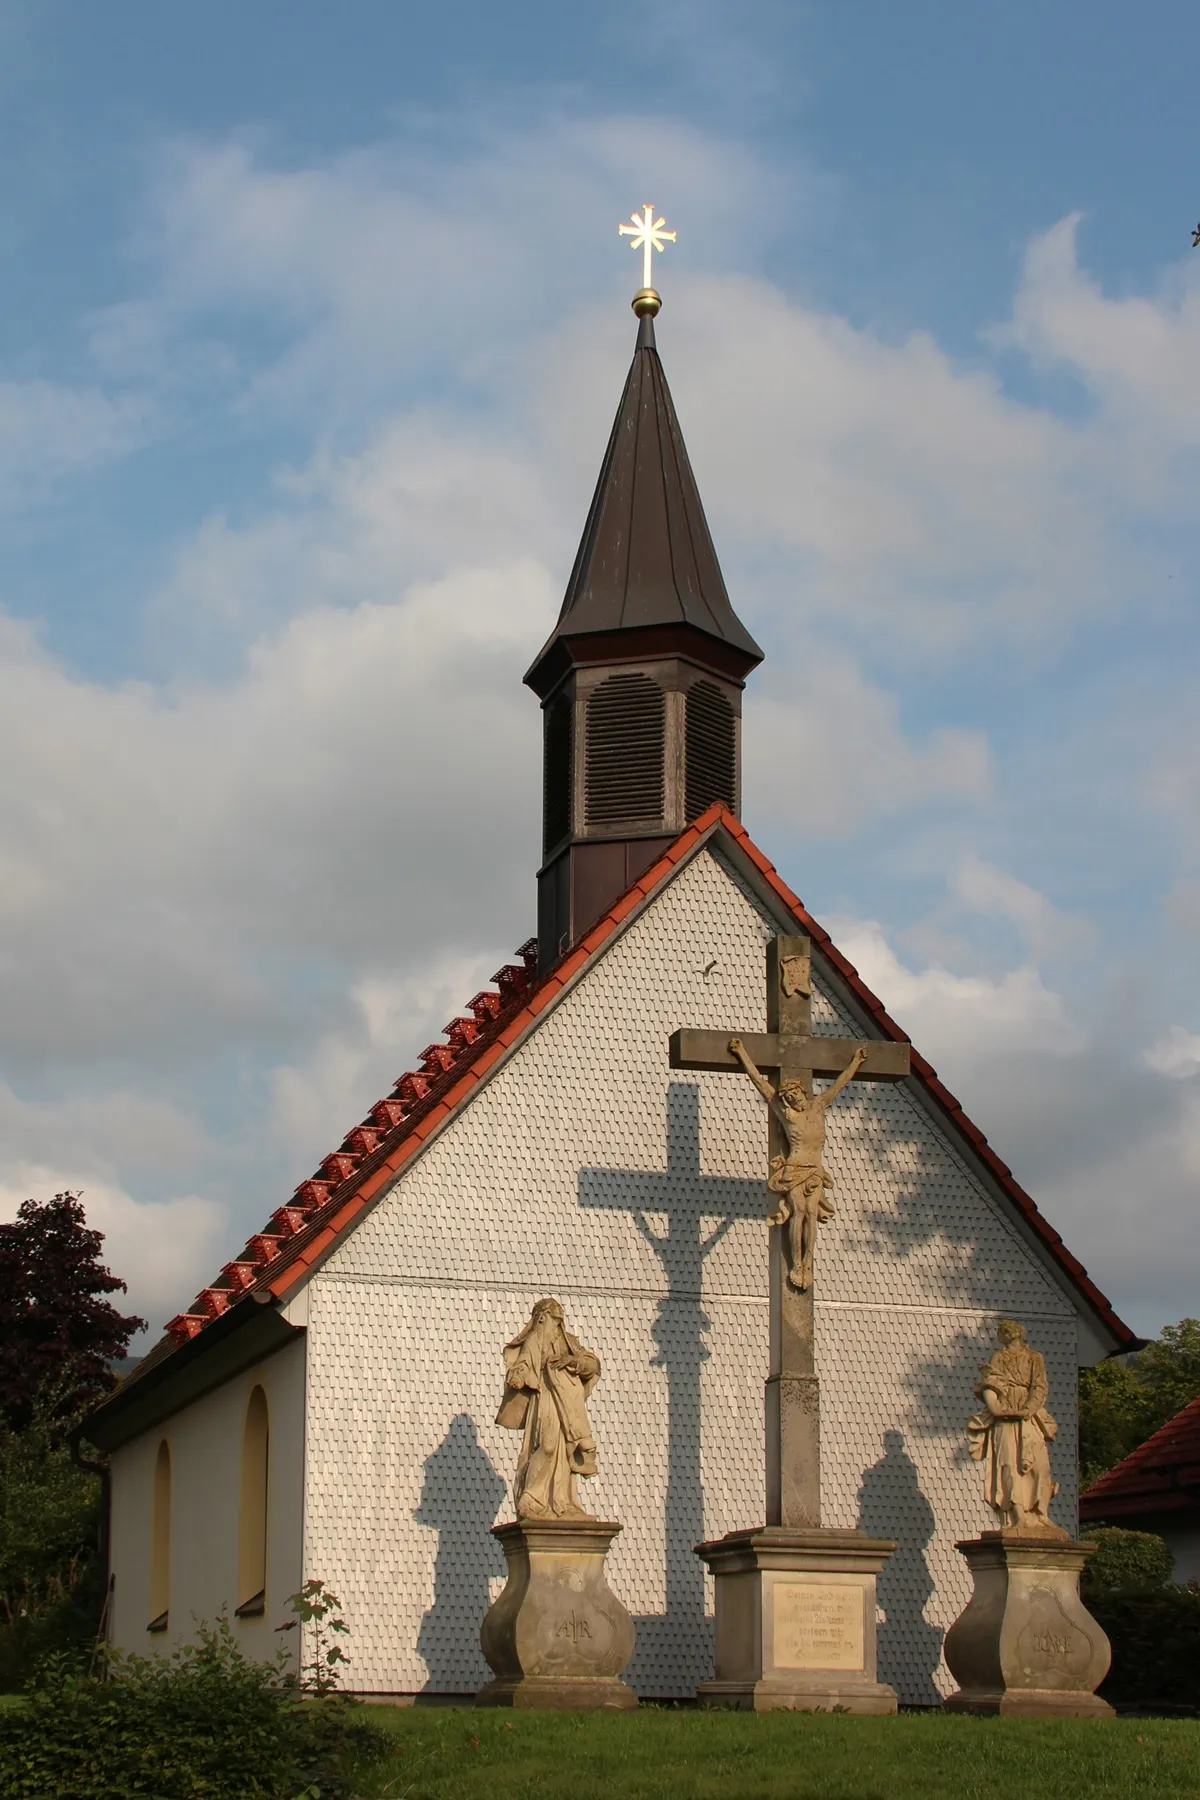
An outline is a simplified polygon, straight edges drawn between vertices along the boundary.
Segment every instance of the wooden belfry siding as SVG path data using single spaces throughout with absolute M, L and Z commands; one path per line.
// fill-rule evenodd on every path
M 544 716 L 543 841 L 543 854 L 547 854 L 570 834 L 572 806 L 571 801 L 574 768 L 572 751 L 573 731 L 573 705 L 569 695 L 559 694 L 549 706 Z
M 663 816 L 664 800 L 666 704 L 663 689 L 648 675 L 633 673 L 610 676 L 591 694 L 587 708 L 587 756 L 586 771 L 587 821 L 589 826 L 638 820 L 659 821 Z
M 734 811 L 737 804 L 736 755 L 736 729 L 734 708 L 713 682 L 699 681 L 689 688 L 686 698 L 685 755 L 686 820 L 692 823 L 717 800 Z

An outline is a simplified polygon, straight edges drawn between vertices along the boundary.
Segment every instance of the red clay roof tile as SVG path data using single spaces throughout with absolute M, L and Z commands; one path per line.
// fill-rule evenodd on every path
M 1092 1523 L 1124 1517 L 1151 1516 L 1157 1512 L 1200 1511 L 1200 1396 L 1185 1407 L 1113 1469 L 1085 1491 L 1080 1500 L 1080 1519 Z
M 493 978 L 499 991 L 477 994 L 469 1003 L 473 1018 L 458 1017 L 450 1023 L 451 1043 L 429 1045 L 422 1054 L 422 1071 L 407 1071 L 398 1079 L 393 1096 L 376 1104 L 364 1122 L 347 1135 L 345 1148 L 325 1158 L 316 1178 L 301 1184 L 296 1194 L 316 1203 L 306 1207 L 286 1244 L 275 1232 L 252 1235 L 238 1269 L 251 1260 L 256 1266 L 256 1286 L 280 1298 L 351 1227 L 366 1205 L 456 1109 L 634 912 L 707 837 L 719 832 L 731 840 L 821 949 L 885 1038 L 907 1043 L 908 1038 L 729 811 L 718 803 L 686 829 L 554 970 L 536 980 L 536 939 L 527 940 L 518 951 L 522 963 L 504 965 Z M 1060 1240 L 925 1059 L 913 1051 L 912 1069 L 958 1134 L 966 1140 L 1120 1344 L 1132 1343 L 1135 1338 Z M 208 1319 L 194 1312 L 177 1316 L 168 1327 L 169 1338 L 181 1343 L 201 1330 Z M 282 1207 L 271 1222 L 285 1229 L 298 1208 Z M 153 1351 L 141 1367 L 161 1359 Z

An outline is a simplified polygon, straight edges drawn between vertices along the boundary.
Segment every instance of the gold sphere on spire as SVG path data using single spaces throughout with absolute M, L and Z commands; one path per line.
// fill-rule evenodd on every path
M 662 303 L 661 297 L 654 288 L 644 287 L 635 294 L 631 303 L 632 309 L 639 320 L 645 317 L 653 318 L 659 313 Z

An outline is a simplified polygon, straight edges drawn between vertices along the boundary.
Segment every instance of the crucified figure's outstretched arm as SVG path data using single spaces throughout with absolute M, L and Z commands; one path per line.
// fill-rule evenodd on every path
M 858 1046 L 851 1061 L 830 1086 L 823 1093 L 816 1097 L 816 1104 L 826 1107 L 831 1104 L 853 1079 L 866 1059 L 869 1047 L 864 1043 Z
M 777 1091 L 761 1072 L 750 1057 L 741 1039 L 733 1036 L 728 1043 L 729 1052 L 736 1057 L 756 1088 L 770 1107 L 778 1100 Z

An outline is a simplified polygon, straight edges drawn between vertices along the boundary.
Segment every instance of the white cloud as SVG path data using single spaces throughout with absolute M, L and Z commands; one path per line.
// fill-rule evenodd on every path
M 786 700 L 779 696 L 785 682 L 775 670 L 769 693 L 750 697 L 746 707 L 744 766 L 745 809 L 749 818 L 770 821 L 774 830 L 788 829 L 805 837 L 842 838 L 853 836 L 873 817 L 901 812 L 939 800 L 978 803 L 988 796 L 991 771 L 987 740 L 977 731 L 941 729 L 925 744 L 914 743 L 900 727 L 895 700 L 867 682 L 848 657 L 809 644 L 802 685 Z
M 473 994 L 489 984 L 496 959 L 453 955 L 422 960 L 419 968 L 401 975 L 376 973 L 355 983 L 346 1021 L 307 1046 L 303 1059 L 275 1067 L 270 1078 L 271 1098 L 268 1126 L 281 1154 L 298 1175 L 317 1165 L 379 1096 L 389 1091 L 402 1072 L 402 1058 L 414 1058 L 428 1042 L 439 1040 L 447 1023 L 459 1014 Z
M 1149 1068 L 1174 1080 L 1186 1080 L 1200 1074 L 1200 1035 L 1189 1032 L 1178 1026 L 1172 1026 L 1161 1038 L 1143 1053 L 1143 1060 Z
M 1200 380 L 1200 277 L 1193 262 L 1172 267 L 1157 294 L 1109 297 L 1078 263 L 1077 238 L 1081 215 L 1073 213 L 1031 241 L 1010 324 L 997 336 L 1043 362 L 1072 370 L 1105 409 L 1107 431 L 1118 421 L 1136 432 L 1137 449 L 1143 447 L 1143 433 L 1152 429 L 1162 450 L 1200 446 L 1200 420 L 1195 402 Z M 1111 446 L 1133 468 L 1132 444 L 1127 440 Z
M 441 579 L 404 587 L 402 554 L 348 518 L 344 465 L 318 558 L 311 520 L 277 534 L 275 558 L 264 576 L 255 534 L 206 540 L 203 575 L 213 596 L 257 606 L 256 581 L 307 580 L 308 607 L 253 645 L 246 667 L 233 680 L 108 688 L 65 673 L 15 622 L 0 622 L 0 893 L 6 999 L 0 1035 L 11 1057 L 84 1059 L 121 1050 L 184 1062 L 217 1031 L 231 1043 L 294 1027 L 306 1009 L 287 988 L 309 957 L 346 972 L 426 953 L 479 932 L 476 871 L 489 868 L 488 935 L 524 937 L 536 852 L 538 710 L 519 678 L 553 605 L 546 572 L 530 560 L 455 568 L 448 555 Z M 326 585 L 344 604 L 321 604 Z
M 591 477 L 616 393 L 614 362 L 629 338 L 619 305 L 579 304 L 581 292 L 625 288 L 595 222 L 621 214 L 632 169 L 670 187 L 688 277 L 669 296 L 660 332 L 704 490 L 734 563 L 744 554 L 763 577 L 759 599 L 783 632 L 826 615 L 945 660 L 984 639 L 1057 640 L 1067 620 L 1129 606 L 1158 572 L 1154 558 L 1123 529 L 1141 504 L 1162 504 L 1162 460 L 1095 421 L 1067 422 L 1051 409 L 1011 400 L 987 362 L 956 363 L 924 332 L 897 343 L 794 301 L 750 272 L 720 273 L 720 259 L 745 252 L 732 223 L 749 186 L 764 196 L 780 233 L 817 181 L 806 176 L 790 194 L 738 144 L 663 122 L 555 119 L 515 132 L 473 128 L 454 157 L 432 156 L 426 143 L 398 139 L 303 167 L 274 164 L 245 141 L 181 143 L 165 157 L 142 245 L 152 289 L 95 322 L 96 353 L 124 377 L 140 363 L 164 381 L 197 358 L 197 380 L 236 403 L 346 432 L 436 389 L 463 417 L 500 419 L 519 463 L 532 452 L 542 490 L 561 499 L 562 475 Z M 1033 247 L 1007 338 L 1031 354 L 1088 357 L 1085 329 L 1037 327 L 1071 236 L 1065 225 Z M 1163 327 L 1190 341 L 1193 320 L 1164 301 L 1143 303 Z M 243 349 L 248 318 L 270 328 L 254 360 Z M 1121 303 L 1094 298 L 1119 338 Z M 747 369 L 745 321 L 753 321 L 753 362 Z
M 420 132 L 299 166 L 273 165 L 246 140 L 175 142 L 164 154 L 138 247 L 155 283 L 151 293 L 95 317 L 93 346 L 114 372 L 163 371 L 169 346 L 183 334 L 203 370 L 221 369 L 232 390 L 257 409 L 330 413 L 371 407 L 401 376 L 453 370 L 469 392 L 510 362 L 514 341 L 562 316 L 578 291 L 582 269 L 618 291 L 634 284 L 635 265 L 614 260 L 608 235 L 651 170 L 694 250 L 728 240 L 751 182 L 782 232 L 796 207 L 792 192 L 737 143 L 660 118 L 541 118 L 518 130 L 496 127 L 477 115 L 460 121 L 452 154 Z M 254 314 L 272 319 L 271 348 L 253 364 L 237 352 L 238 322 Z
M 71 387 L 43 380 L 0 382 L 0 509 L 8 511 L 46 500 L 67 476 L 108 463 L 139 446 L 148 437 L 152 424 L 152 406 L 144 394 L 131 392 L 108 394 L 97 387 Z
M 836 920 L 827 923 L 836 943 L 926 1056 L 937 1065 L 942 1057 L 956 1060 L 991 1059 L 1018 1051 L 1056 1057 L 1076 1055 L 1086 1040 L 1080 1028 L 1072 1022 L 1064 998 L 1046 987 L 1036 967 L 1026 964 L 994 979 L 983 975 L 958 975 L 935 965 L 917 971 L 906 966 L 889 945 L 882 925 L 872 921 Z
M 952 892 L 963 905 L 978 914 L 1006 919 L 1017 929 L 1036 962 L 1066 951 L 1092 946 L 1098 936 L 1093 922 L 1081 916 L 1064 914 L 1045 895 L 1002 868 L 971 852 L 960 860 L 951 883 Z
M 1103 1024 L 1089 1025 L 1027 964 L 997 978 L 953 974 L 937 964 L 913 970 L 897 956 L 880 924 L 826 920 L 836 942 L 930 1061 L 1077 1256 L 1124 1316 L 1147 1332 L 1194 1309 L 1194 1272 L 1200 1252 L 1200 1211 L 1195 1198 L 1200 1166 L 1200 1101 L 1178 1079 L 1200 1067 L 1200 1041 L 1177 1032 L 1137 1064 Z M 1167 1085 L 1153 1081 L 1146 1066 L 1175 1078 Z
M 63 1146 L 69 1144 L 72 1159 L 83 1163 L 91 1177 L 100 1172 L 111 1179 L 118 1169 L 157 1174 L 194 1163 L 205 1149 L 205 1137 L 197 1122 L 169 1100 L 141 1090 L 111 1090 L 73 1092 L 65 1098 L 35 1100 L 18 1096 L 9 1086 L 0 1082 L 0 1138 L 7 1167 L 15 1163 L 48 1164 L 63 1154 Z

